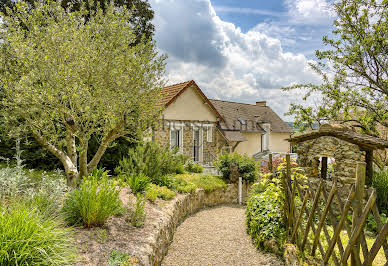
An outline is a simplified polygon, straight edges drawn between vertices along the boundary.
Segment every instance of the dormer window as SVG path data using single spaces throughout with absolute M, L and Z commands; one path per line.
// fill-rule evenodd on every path
M 241 118 L 237 118 L 237 119 L 240 123 L 241 125 L 246 126 L 247 124 L 245 120 Z

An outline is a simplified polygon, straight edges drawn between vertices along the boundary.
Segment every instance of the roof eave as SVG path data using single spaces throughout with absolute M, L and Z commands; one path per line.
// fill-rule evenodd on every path
M 167 107 L 172 103 L 188 88 L 193 85 L 195 85 L 194 86 L 200 94 L 203 97 L 210 107 L 216 114 L 221 120 L 223 122 L 225 122 L 224 118 L 223 118 L 217 110 L 206 96 L 195 82 L 196 81 L 192 80 L 187 84 L 173 97 L 165 104 L 165 107 Z

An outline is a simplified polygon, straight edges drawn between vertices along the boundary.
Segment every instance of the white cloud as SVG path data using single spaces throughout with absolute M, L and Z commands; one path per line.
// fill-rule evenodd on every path
M 169 84 L 194 79 L 208 97 L 230 100 L 235 100 L 250 103 L 261 100 L 267 100 L 277 113 L 282 116 L 288 109 L 290 102 L 300 98 L 299 92 L 282 92 L 280 88 L 294 83 L 309 82 L 319 82 L 319 77 L 308 68 L 308 60 L 304 55 L 283 52 L 281 40 L 277 38 L 271 38 L 263 27 L 256 27 L 245 33 L 233 24 L 221 20 L 216 14 L 209 0 L 174 0 L 164 1 L 150 0 L 155 13 L 156 38 L 159 49 L 169 55 L 167 70 Z
M 291 23 L 300 24 L 322 24 L 324 25 L 332 21 L 335 16 L 335 12 L 332 9 L 331 5 L 332 1 L 322 0 L 286 0 L 286 4 L 288 8 L 289 12 L 290 19 L 289 19 Z
M 275 12 L 267 10 L 258 9 L 250 8 L 242 8 L 223 6 L 215 6 L 214 8 L 216 12 L 236 13 L 243 14 L 250 14 L 261 15 L 279 17 L 286 16 L 287 14 L 288 13 L 280 12 Z

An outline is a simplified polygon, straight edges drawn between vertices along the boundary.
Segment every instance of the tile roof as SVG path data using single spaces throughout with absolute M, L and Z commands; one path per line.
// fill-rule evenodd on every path
M 234 131 L 230 130 L 223 130 L 221 131 L 223 135 L 228 141 L 233 142 L 240 142 L 248 140 L 243 136 L 241 132 L 237 130 Z
M 162 94 L 163 96 L 161 101 L 160 102 L 160 103 L 165 105 L 170 103 L 174 98 L 176 96 L 192 82 L 192 80 L 190 81 L 188 81 L 176 84 L 171 85 L 163 88 L 162 90 Z
M 259 124 L 268 123 L 271 125 L 270 128 L 272 132 L 285 133 L 292 133 L 293 131 L 270 107 L 266 106 L 261 106 L 257 105 L 226 101 L 209 99 L 218 111 L 223 117 L 225 121 L 224 123 L 220 123 L 221 128 L 225 130 L 239 130 L 247 132 L 258 132 L 265 133 L 264 129 Z

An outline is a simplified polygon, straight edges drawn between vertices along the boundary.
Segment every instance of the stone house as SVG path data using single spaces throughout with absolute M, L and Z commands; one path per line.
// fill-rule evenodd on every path
M 165 107 L 158 125 L 153 128 L 152 139 L 162 145 L 168 145 L 171 149 L 178 148 L 180 152 L 187 155 L 193 160 L 204 164 L 208 164 L 217 159 L 217 155 L 221 152 L 237 152 L 251 156 L 257 153 L 265 151 L 290 152 L 290 145 L 287 140 L 292 132 L 291 128 L 264 102 L 258 102 L 254 104 L 247 104 L 208 99 L 195 82 L 189 81 L 165 87 L 162 91 L 163 95 L 161 103 Z
M 332 158 L 334 162 L 333 167 L 333 174 L 331 178 L 337 177 L 340 182 L 346 184 L 354 184 L 357 162 L 366 162 L 366 184 L 370 183 L 373 175 L 373 156 L 376 151 L 388 148 L 388 140 L 366 135 L 353 131 L 345 126 L 332 124 L 323 124 L 318 131 L 314 131 L 290 138 L 289 141 L 297 147 L 298 160 L 298 165 L 303 168 L 307 176 L 313 178 L 320 178 L 327 179 L 328 175 L 328 158 Z

